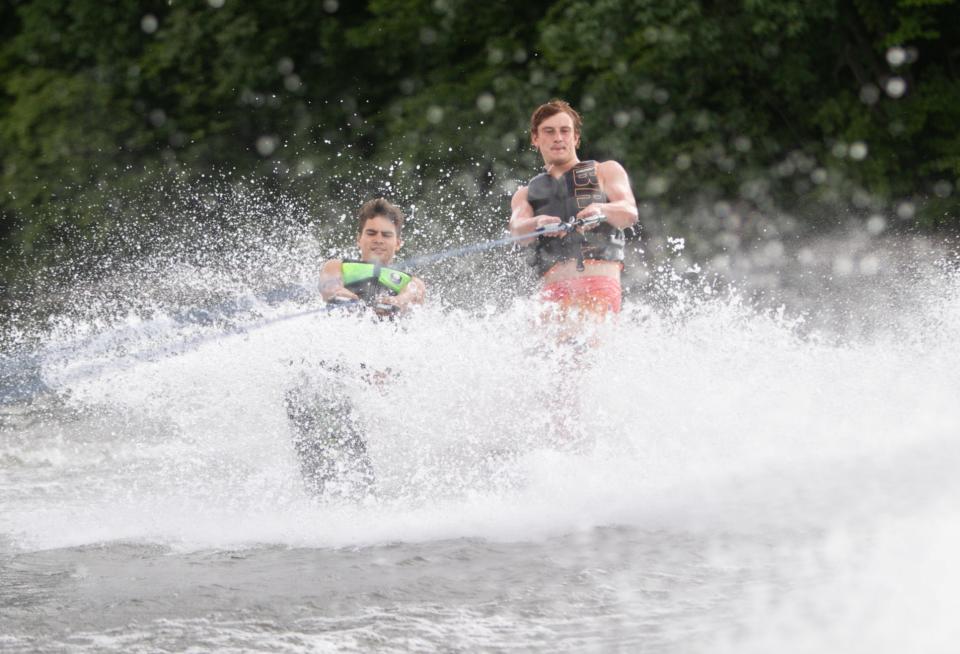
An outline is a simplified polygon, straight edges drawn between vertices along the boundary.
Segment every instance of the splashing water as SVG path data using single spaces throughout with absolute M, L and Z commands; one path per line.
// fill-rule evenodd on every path
M 677 276 L 662 279 L 657 303 L 634 297 L 618 320 L 596 326 L 597 344 L 574 360 L 541 323 L 535 302 L 503 300 L 513 282 L 494 271 L 474 270 L 466 288 L 433 288 L 434 302 L 398 325 L 319 311 L 308 266 L 299 270 L 300 292 L 265 300 L 261 288 L 248 285 L 250 260 L 239 257 L 219 275 L 187 265 L 165 283 L 189 297 L 222 295 L 225 286 L 244 302 L 208 305 L 202 318 L 182 311 L 188 300 L 97 313 L 97 290 L 87 293 L 88 313 L 63 314 L 32 351 L 47 393 L 5 409 L 0 445 L 0 551 L 8 560 L 64 551 L 58 565 L 69 569 L 102 546 L 131 566 L 144 557 L 167 569 L 197 564 L 215 578 L 217 565 L 196 558 L 233 552 L 250 563 L 236 585 L 277 598 L 299 573 L 299 551 L 317 552 L 335 570 L 341 547 L 356 554 L 352 615 L 369 633 L 255 613 L 253 598 L 237 621 L 174 613 L 172 606 L 135 616 L 154 639 L 115 625 L 77 640 L 112 648 L 212 643 L 211 631 L 238 647 L 279 647 L 279 641 L 249 633 L 251 621 L 272 619 L 308 642 L 359 649 L 387 637 L 376 611 L 394 609 L 398 632 L 435 648 L 453 638 L 464 647 L 616 648 L 646 643 L 652 651 L 946 651 L 956 637 L 954 592 L 960 572 L 952 552 L 959 546 L 960 382 L 960 280 L 947 266 L 926 277 L 894 280 L 914 301 L 908 312 L 887 312 L 888 322 L 856 337 L 807 329 L 792 310 L 764 311 L 745 303 L 736 290 L 695 293 Z M 361 415 L 378 492 L 358 503 L 322 502 L 304 492 L 285 409 L 285 393 L 305 379 L 340 389 Z M 409 558 L 425 557 L 436 597 L 428 618 L 376 580 L 383 565 L 403 580 Z M 531 613 L 518 589 L 493 598 L 506 578 L 544 598 Z M 471 307 L 455 306 L 478 278 L 490 284 Z M 12 646 L 62 644 L 13 636 Z M 26 622 L 11 618 L 3 632 L 22 633 Z M 471 577 L 478 566 L 490 575 L 488 588 Z M 272 565 L 273 586 L 255 570 Z M 215 611 L 197 593 L 186 601 Z M 470 573 L 456 565 L 457 555 L 473 563 Z M 141 548 L 162 548 L 160 559 Z

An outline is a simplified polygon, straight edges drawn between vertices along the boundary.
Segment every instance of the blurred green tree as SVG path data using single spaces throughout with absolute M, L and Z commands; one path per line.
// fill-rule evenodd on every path
M 540 164 L 528 146 L 527 121 L 531 108 L 555 95 L 567 99 L 585 114 L 584 156 L 622 160 L 631 174 L 639 197 L 659 219 L 673 215 L 680 230 L 689 205 L 724 200 L 768 214 L 786 210 L 811 223 L 838 207 L 864 213 L 886 213 L 923 227 L 957 228 L 960 167 L 959 15 L 957 0 L 740 0 L 560 0 L 476 5 L 462 0 L 370 0 L 365 3 L 306 0 L 173 2 L 14 0 L 0 6 L 0 232 L 5 284 L 73 242 L 88 245 L 120 223 L 157 219 L 143 210 L 178 184 L 256 177 L 264 185 L 293 193 L 315 208 L 340 195 L 348 204 L 386 187 L 376 174 L 357 177 L 358 161 L 392 173 L 393 189 L 406 201 L 499 203 L 506 212 L 505 196 Z

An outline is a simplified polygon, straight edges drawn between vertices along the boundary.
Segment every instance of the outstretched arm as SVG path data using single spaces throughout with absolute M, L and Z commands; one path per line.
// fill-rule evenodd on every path
M 514 195 L 511 202 L 512 215 L 508 226 L 512 236 L 521 236 L 530 234 L 535 230 L 550 224 L 557 224 L 561 222 L 561 217 L 545 215 L 534 215 L 534 209 L 528 200 L 527 187 L 520 187 Z M 565 232 L 554 232 L 546 234 L 548 236 L 565 236 Z M 530 240 L 521 241 L 522 244 L 529 244 L 533 239 L 532 235 Z
M 638 211 L 627 173 L 623 167 L 616 161 L 608 161 L 597 164 L 597 170 L 601 188 L 607 196 L 607 203 L 592 203 L 578 213 L 577 218 L 583 218 L 600 213 L 605 215 L 609 224 L 618 229 L 625 229 L 634 225 L 638 219 Z
M 319 282 L 320 293 L 325 302 L 329 302 L 332 298 L 336 297 L 348 300 L 359 300 L 358 296 L 344 287 L 342 276 L 342 261 L 339 259 L 332 259 L 325 262 L 321 268 Z
M 416 277 L 412 277 L 410 281 L 402 291 L 395 296 L 385 295 L 377 299 L 379 303 L 395 306 L 401 311 L 405 311 L 414 305 L 418 305 L 423 303 L 425 298 L 425 286 L 422 280 Z

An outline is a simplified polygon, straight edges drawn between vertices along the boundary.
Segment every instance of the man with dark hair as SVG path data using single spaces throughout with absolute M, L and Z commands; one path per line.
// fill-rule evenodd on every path
M 401 235 L 404 217 L 399 208 L 383 198 L 378 198 L 364 203 L 358 213 L 358 233 L 357 244 L 360 250 L 360 260 L 330 259 L 322 265 L 320 275 L 320 292 L 325 302 L 363 302 L 381 314 L 406 311 L 410 306 L 423 303 L 425 288 L 422 281 L 406 273 L 388 268 L 402 244 Z
M 538 150 L 544 161 L 545 171 L 517 190 L 511 201 L 512 214 L 509 225 L 512 235 L 524 236 L 544 227 L 548 230 L 527 242 L 534 248 L 532 262 L 543 279 L 541 298 L 564 317 L 571 312 L 601 316 L 620 311 L 622 296 L 620 277 L 623 266 L 624 230 L 634 225 L 639 215 L 626 171 L 617 161 L 580 161 L 576 152 L 580 142 L 582 123 L 580 115 L 566 102 L 555 99 L 538 107 L 531 116 L 530 133 L 532 146 Z M 574 229 L 549 231 L 562 223 L 573 223 L 577 220 L 585 221 Z
M 373 492 L 374 470 L 368 455 L 363 430 L 363 421 L 344 390 L 345 381 L 380 384 L 389 378 L 390 371 L 373 371 L 363 365 L 356 371 L 340 361 L 321 361 L 312 375 L 306 375 L 286 396 L 287 413 L 293 427 L 293 441 L 304 481 L 310 493 L 336 499 L 359 500 Z M 424 300 L 425 288 L 421 280 L 406 273 L 389 267 L 402 243 L 401 232 L 405 218 L 399 208 L 381 197 L 364 203 L 358 213 L 358 235 L 359 259 L 330 259 L 322 265 L 320 276 L 320 293 L 327 303 L 343 303 L 347 306 L 371 308 L 381 317 L 402 313 Z

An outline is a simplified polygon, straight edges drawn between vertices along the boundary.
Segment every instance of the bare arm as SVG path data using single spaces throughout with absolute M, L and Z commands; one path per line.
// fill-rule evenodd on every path
M 342 276 L 342 261 L 339 259 L 332 259 L 325 262 L 321 268 L 319 280 L 319 286 L 321 295 L 325 302 L 329 302 L 332 298 L 337 297 L 349 300 L 359 300 L 358 296 L 344 287 Z
M 410 281 L 402 291 L 395 296 L 385 295 L 378 299 L 379 303 L 395 306 L 403 312 L 414 305 L 419 305 L 423 303 L 425 298 L 425 286 L 422 280 L 416 277 L 412 277 Z
M 638 219 L 638 212 L 635 200 L 626 171 L 617 161 L 607 161 L 596 165 L 601 188 L 607 196 L 607 203 L 592 203 L 578 213 L 576 217 L 581 218 L 600 213 L 606 216 L 608 223 L 616 229 L 625 229 L 634 225 Z
M 534 209 L 528 200 L 527 187 L 520 187 L 514 195 L 511 202 L 512 214 L 508 225 L 512 236 L 521 236 L 530 234 L 535 230 L 549 224 L 557 224 L 563 221 L 558 217 L 546 215 L 534 215 Z M 566 236 L 564 232 L 551 232 L 547 236 Z M 532 237 L 527 241 L 522 241 L 525 245 L 533 241 Z

